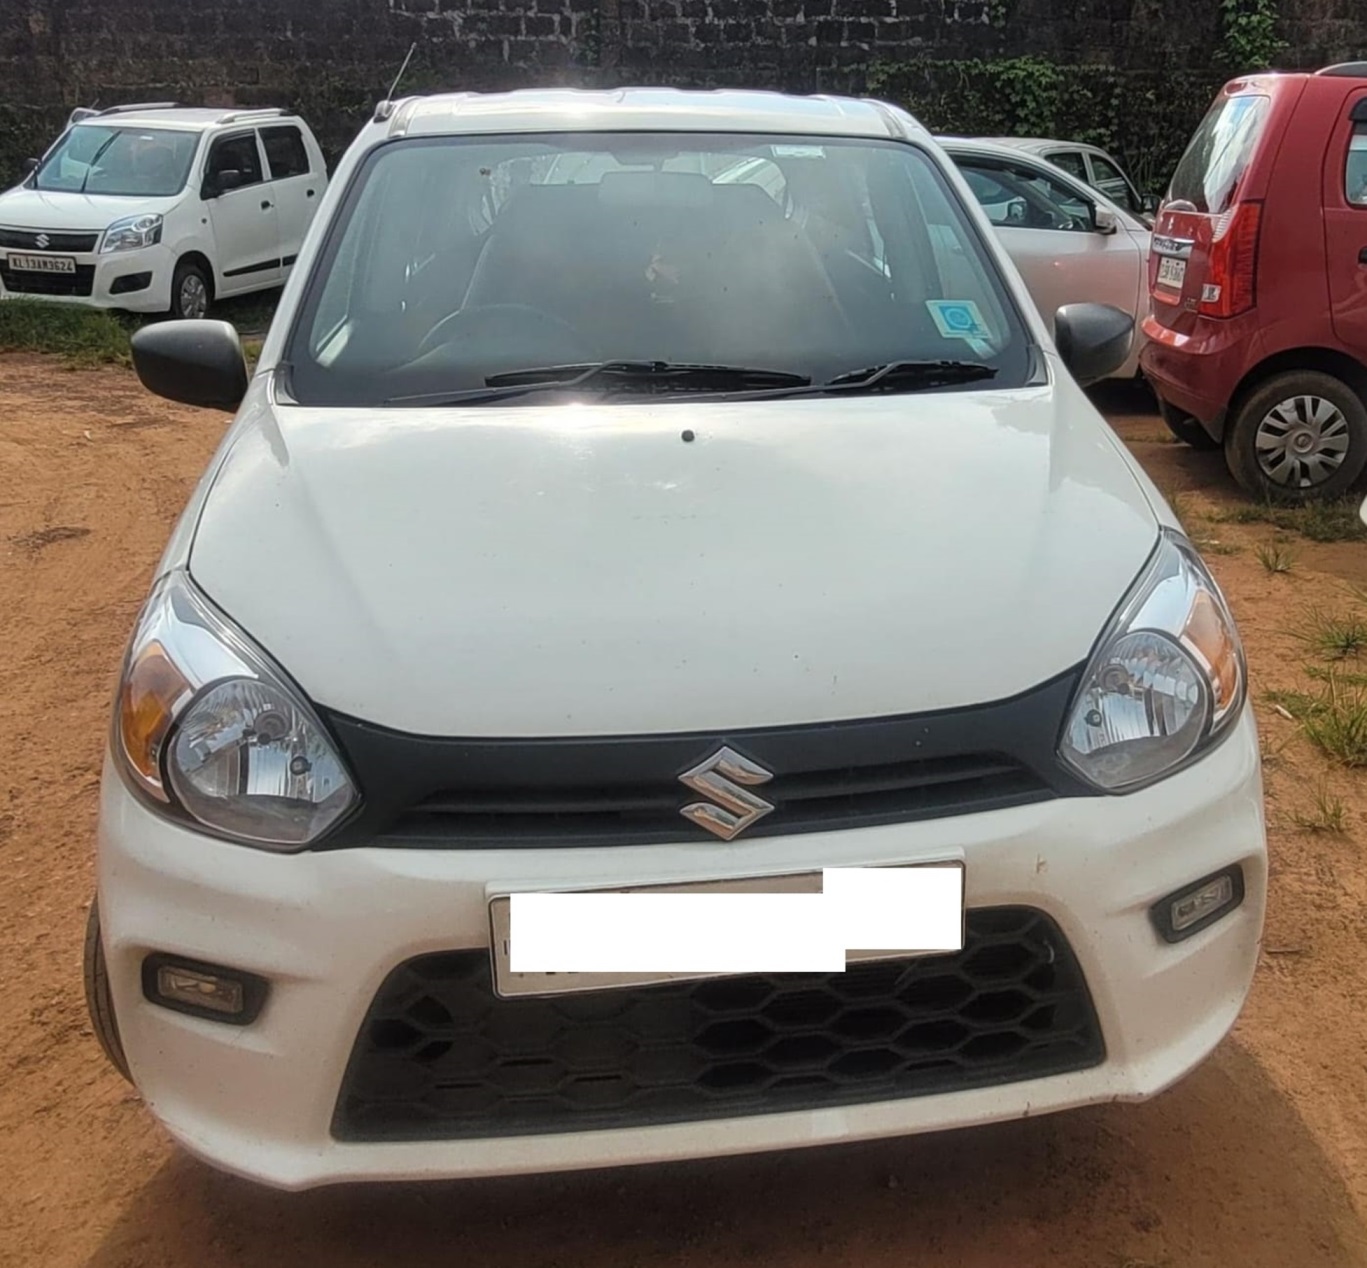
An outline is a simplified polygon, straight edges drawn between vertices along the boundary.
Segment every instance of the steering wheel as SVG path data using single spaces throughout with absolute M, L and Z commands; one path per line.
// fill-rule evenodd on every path
M 519 332 L 525 332 L 529 324 L 550 328 L 569 337 L 579 346 L 583 346 L 583 338 L 572 325 L 560 318 L 528 305 L 514 303 L 482 305 L 461 309 L 446 316 L 431 328 L 418 347 L 414 360 L 421 358 L 437 348 L 454 341 L 460 334 L 458 327 L 486 322 L 496 323 L 499 317 L 512 318 Z

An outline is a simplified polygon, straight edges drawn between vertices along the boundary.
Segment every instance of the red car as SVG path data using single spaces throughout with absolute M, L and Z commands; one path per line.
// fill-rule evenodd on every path
M 1158 394 L 1164 419 L 1175 434 L 1198 447 L 1223 447 L 1230 471 L 1251 495 L 1278 501 L 1307 501 L 1345 495 L 1367 468 L 1367 106 L 1367 62 L 1336 66 L 1311 74 L 1267 74 L 1234 81 L 1224 87 L 1181 159 L 1158 214 L 1148 266 L 1152 313 L 1146 320 L 1142 369 Z

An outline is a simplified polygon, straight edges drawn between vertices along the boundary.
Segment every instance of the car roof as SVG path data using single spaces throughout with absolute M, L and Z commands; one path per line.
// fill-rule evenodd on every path
M 224 108 L 170 107 L 149 106 L 104 111 L 80 120 L 74 126 L 95 125 L 109 127 L 155 127 L 200 130 L 237 123 L 257 123 L 269 120 L 296 120 L 296 116 L 277 108 L 228 109 Z
M 1002 145 L 1031 152 L 1041 152 L 1054 149 L 1064 149 L 1077 150 L 1100 154 L 1106 154 L 1102 148 L 1090 143 L 1056 139 L 1000 137 L 990 139 Z
M 875 101 L 831 96 L 798 96 L 766 91 L 734 90 L 686 90 L 646 87 L 602 91 L 567 89 L 531 89 L 500 93 L 460 93 L 411 98 L 393 104 L 389 120 L 389 136 L 487 133 L 521 131 L 675 130 L 705 132 L 749 132 L 929 140 L 927 132 L 902 110 Z
M 1028 146 L 1005 138 L 970 138 L 951 136 L 936 136 L 936 141 L 948 151 L 971 151 L 982 154 L 1015 159 Z

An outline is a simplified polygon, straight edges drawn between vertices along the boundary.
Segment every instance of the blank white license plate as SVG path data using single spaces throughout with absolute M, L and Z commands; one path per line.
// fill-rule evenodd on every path
M 835 958 L 836 966 L 868 960 L 904 958 L 911 954 L 945 954 L 959 950 L 963 944 L 964 867 L 960 860 L 948 860 L 906 867 L 876 869 L 890 878 L 882 884 L 887 889 L 894 873 L 936 872 L 928 891 L 935 908 L 925 923 L 929 937 L 911 950 L 864 950 L 851 944 L 881 913 L 857 911 L 856 933 L 823 928 L 818 909 L 824 902 L 839 903 L 835 890 L 847 884 L 850 873 L 875 869 L 839 869 L 834 879 L 817 872 L 710 882 L 571 891 L 565 897 L 582 895 L 615 903 L 619 895 L 672 895 L 677 909 L 683 896 L 728 896 L 720 905 L 735 912 L 737 921 L 723 924 L 716 911 L 692 905 L 699 913 L 694 935 L 708 954 L 723 954 L 748 942 L 753 955 L 754 933 L 767 956 L 771 950 L 777 962 L 766 967 L 694 969 L 687 971 L 636 970 L 628 971 L 512 971 L 512 894 L 491 893 L 489 907 L 494 988 L 500 996 L 547 995 L 723 976 L 735 973 L 784 971 L 793 958 L 816 954 Z M 632 949 L 622 948 L 631 919 L 608 920 L 593 926 L 600 942 L 611 944 L 614 961 L 620 948 L 627 959 Z M 758 924 L 777 916 L 784 929 L 775 936 L 745 926 L 751 920 Z M 758 896 L 759 904 L 730 902 L 730 896 Z M 799 896 L 797 907 L 768 896 Z M 532 932 L 544 945 L 545 929 L 541 926 Z M 520 907 L 519 921 L 528 918 L 528 908 Z M 788 971 L 824 971 L 815 966 Z
M 76 261 L 70 257 L 12 254 L 8 258 L 9 268 L 18 271 L 41 272 L 71 274 L 76 273 Z
M 1157 281 L 1159 285 L 1180 291 L 1183 287 L 1187 263 L 1185 259 L 1173 257 L 1162 257 L 1159 262 Z

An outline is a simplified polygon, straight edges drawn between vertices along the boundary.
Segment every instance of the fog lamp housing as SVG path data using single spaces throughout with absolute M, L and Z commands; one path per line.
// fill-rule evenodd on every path
M 173 1011 L 237 1026 L 249 1025 L 256 1020 L 264 1004 L 268 988 L 265 980 L 253 974 L 162 953 L 154 953 L 143 959 L 142 980 L 144 996 L 148 1001 Z
M 1157 931 L 1166 942 L 1175 943 L 1190 937 L 1213 924 L 1237 908 L 1243 901 L 1245 891 L 1242 867 L 1235 865 L 1211 874 L 1165 897 L 1151 907 L 1150 916 Z

